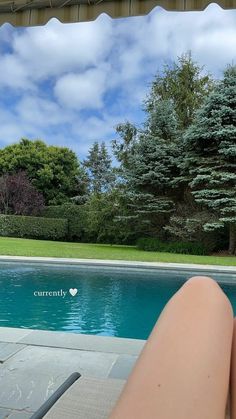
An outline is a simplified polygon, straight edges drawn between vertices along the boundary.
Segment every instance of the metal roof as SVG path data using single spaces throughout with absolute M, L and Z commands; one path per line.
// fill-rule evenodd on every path
M 0 25 L 6 22 L 8 22 L 15 26 L 30 26 L 43 25 L 48 22 L 51 18 L 55 17 L 62 22 L 66 23 L 90 21 L 96 19 L 101 13 L 105 13 L 114 18 L 143 15 L 148 14 L 154 7 L 159 6 L 167 10 L 174 11 L 195 11 L 204 9 L 212 2 L 208 0 L 17 0 L 13 1 L 5 0 L 0 0 Z M 236 9 L 236 0 L 216 0 L 213 2 L 218 4 L 225 9 Z

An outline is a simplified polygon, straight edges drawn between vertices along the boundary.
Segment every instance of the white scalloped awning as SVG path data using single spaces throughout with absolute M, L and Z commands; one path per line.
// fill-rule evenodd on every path
M 96 19 L 101 13 L 105 13 L 114 18 L 143 15 L 148 14 L 155 6 L 160 6 L 167 10 L 174 11 L 195 11 L 204 9 L 212 2 L 209 0 L 16 0 L 12 1 L 6 0 L 0 0 L 0 25 L 7 22 L 15 26 L 30 26 L 43 25 L 48 22 L 52 17 L 56 18 L 62 22 L 67 23 L 90 21 Z M 213 1 L 225 9 L 232 9 L 236 8 L 236 0 L 217 0 Z

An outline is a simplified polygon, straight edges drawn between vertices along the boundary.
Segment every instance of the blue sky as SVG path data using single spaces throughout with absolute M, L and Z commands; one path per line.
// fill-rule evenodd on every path
M 0 147 L 16 142 L 23 137 L 34 139 L 39 138 L 50 144 L 70 146 L 82 159 L 86 156 L 88 149 L 95 140 L 108 142 L 115 137 L 115 126 L 119 123 L 127 120 L 141 126 L 143 120 L 142 105 L 154 76 L 164 63 L 174 60 L 184 52 L 191 50 L 194 58 L 216 77 L 220 77 L 227 63 L 236 62 L 236 11 L 225 11 L 213 3 L 203 12 L 172 13 L 157 7 L 148 16 L 134 18 L 113 20 L 103 14 L 94 22 L 63 25 L 54 18 L 46 26 L 31 28 L 14 28 L 7 24 L 0 27 L 0 66 L 1 70 L 0 85 Z

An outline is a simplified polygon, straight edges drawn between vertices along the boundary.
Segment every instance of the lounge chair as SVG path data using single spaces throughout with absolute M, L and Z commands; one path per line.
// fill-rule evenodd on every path
M 62 385 L 41 407 L 30 419 L 108 419 L 110 412 L 118 399 L 125 382 L 124 380 L 114 379 L 98 379 L 81 377 L 79 373 L 74 373 Z

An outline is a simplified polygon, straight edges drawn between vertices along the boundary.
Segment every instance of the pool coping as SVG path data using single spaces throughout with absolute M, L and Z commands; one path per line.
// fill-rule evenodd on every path
M 113 353 L 120 355 L 139 355 L 146 341 L 142 339 L 121 338 L 119 337 L 94 335 L 75 333 L 60 331 L 53 331 L 34 329 L 8 327 L 0 327 L 0 342 L 4 343 L 31 346 L 56 348 L 94 352 Z
M 0 255 L 0 262 L 16 262 L 39 263 L 57 264 L 80 265 L 87 266 L 91 265 L 95 266 L 118 267 L 136 268 L 151 269 L 179 269 L 187 271 L 191 271 L 194 270 L 208 272 L 231 273 L 236 273 L 236 266 L 209 265 L 201 264 L 191 264 L 175 263 L 153 262 L 130 261 L 122 260 L 114 260 L 92 259 L 68 258 L 40 257 L 14 256 Z

